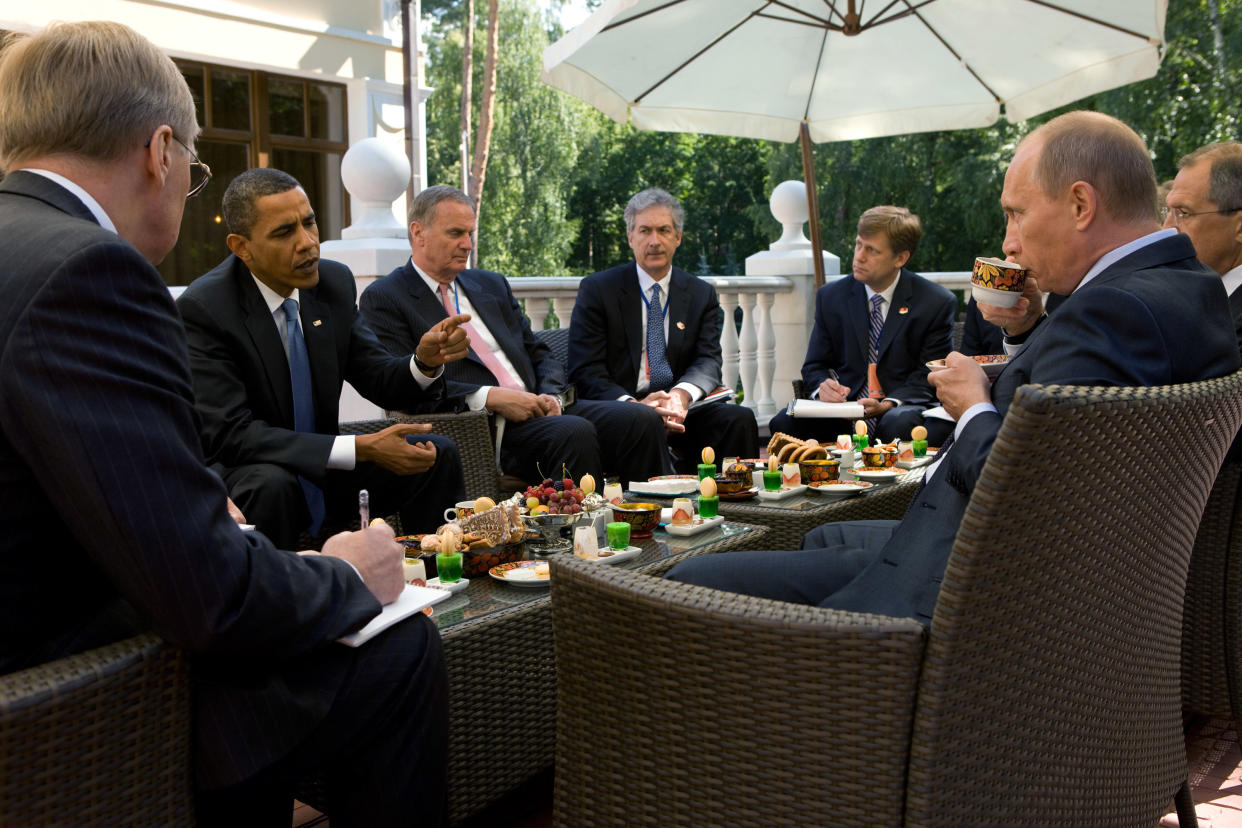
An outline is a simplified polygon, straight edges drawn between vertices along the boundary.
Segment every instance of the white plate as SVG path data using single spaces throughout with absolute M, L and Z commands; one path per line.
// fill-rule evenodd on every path
M 680 526 L 669 524 L 663 528 L 667 533 L 674 536 L 683 537 L 694 535 L 712 528 L 720 526 L 724 521 L 724 517 L 719 515 L 715 517 L 706 519 L 696 518 L 696 522 L 689 526 Z
M 758 499 L 772 501 L 777 500 L 781 500 L 803 492 L 807 489 L 807 485 L 799 485 L 791 487 L 784 487 L 779 491 L 759 490 L 758 495 Z
M 467 588 L 469 584 L 469 579 L 463 578 L 456 582 L 446 583 L 441 583 L 440 579 L 437 577 L 428 579 L 427 584 L 428 587 L 436 588 L 454 593 L 459 592 Z
M 900 468 L 907 469 L 915 469 L 929 464 L 935 460 L 934 454 L 919 458 L 914 458 L 910 460 L 903 460 L 899 459 L 897 464 Z
M 699 492 L 699 482 L 697 478 L 668 478 L 648 481 L 631 481 L 628 486 L 628 491 L 633 494 L 644 494 L 653 496 L 668 497 Z
M 1011 359 L 1009 355 L 1001 354 L 999 355 L 976 355 L 972 357 L 983 369 L 986 376 L 994 379 L 1006 366 Z M 945 359 L 937 359 L 926 363 L 930 374 L 943 369 L 947 367 Z
M 642 553 L 641 547 L 629 546 L 622 550 L 614 550 L 612 555 L 605 557 L 600 557 L 596 560 L 601 563 L 612 564 L 616 564 L 633 558 Z
M 885 469 L 871 469 L 859 467 L 851 470 L 850 473 L 863 480 L 872 481 L 887 481 L 894 480 L 905 473 L 905 470 L 891 468 Z
M 859 494 L 872 487 L 873 484 L 863 481 L 848 481 L 846 482 L 836 481 L 817 487 L 810 487 L 809 491 L 815 492 L 822 495 L 845 496 L 850 496 Z
M 490 576 L 497 580 L 516 587 L 541 588 L 550 585 L 550 578 L 541 578 L 533 577 L 523 578 L 515 577 L 511 578 L 507 576 L 509 572 L 517 570 L 526 570 L 540 565 L 547 566 L 547 562 L 531 560 L 500 564 L 488 570 Z

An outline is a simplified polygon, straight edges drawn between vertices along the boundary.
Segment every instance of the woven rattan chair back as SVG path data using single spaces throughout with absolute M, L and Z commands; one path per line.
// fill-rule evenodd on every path
M 1023 387 L 1011 405 L 964 515 L 940 591 L 920 681 L 910 764 L 907 822 L 920 825 L 1021 824 L 1029 822 L 1096 825 L 1154 825 L 1187 776 L 1180 713 L 1180 633 L 1187 568 L 1197 526 L 1222 458 L 1242 418 L 1242 373 L 1201 383 L 1153 388 Z
M 1242 465 L 1227 462 L 1219 472 L 1200 523 L 1191 557 L 1186 591 L 1182 638 L 1182 688 L 1184 709 L 1196 714 L 1235 719 L 1242 711 L 1242 621 L 1242 504 L 1239 499 L 1239 485 L 1242 480 Z
M 0 677 L 0 825 L 192 825 L 193 821 L 190 762 L 190 699 L 188 667 L 185 655 L 151 635 L 145 635 Z

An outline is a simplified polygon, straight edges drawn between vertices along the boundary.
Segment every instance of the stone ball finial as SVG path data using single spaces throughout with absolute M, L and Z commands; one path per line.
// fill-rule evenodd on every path
M 341 163 L 341 178 L 346 189 L 355 197 L 367 202 L 382 202 L 389 205 L 402 195 L 409 183 L 411 174 L 410 164 L 404 153 L 392 142 L 376 137 L 370 137 L 353 144 L 345 154 Z
M 770 245 L 771 250 L 809 249 L 810 243 L 803 233 L 803 225 L 808 221 L 809 213 L 805 184 L 801 181 L 789 180 L 778 184 L 772 192 L 769 202 L 771 213 L 782 224 L 783 232 L 782 238 Z

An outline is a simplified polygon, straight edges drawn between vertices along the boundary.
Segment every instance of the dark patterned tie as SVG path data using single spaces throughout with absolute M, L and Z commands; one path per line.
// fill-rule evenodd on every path
M 649 392 L 668 390 L 673 384 L 673 376 L 671 368 L 667 360 L 664 327 L 664 314 L 661 302 L 661 291 L 658 283 L 651 287 L 646 330 L 646 341 L 649 381 Z
M 288 298 L 281 304 L 285 314 L 289 364 L 294 412 L 294 429 L 299 432 L 315 433 L 315 419 L 312 387 L 308 353 L 298 317 L 298 306 L 295 300 Z M 317 536 L 325 515 L 325 505 L 322 489 L 303 477 L 299 477 L 311 518 L 309 531 L 312 536 Z
M 868 351 L 868 375 L 869 379 L 874 373 L 872 366 L 878 365 L 878 343 L 883 329 L 884 321 L 881 309 L 883 298 L 880 294 L 874 294 L 871 299 L 872 306 L 870 316 Z M 866 418 L 865 423 L 874 443 L 877 439 L 876 433 L 877 427 L 877 418 Z M 868 387 L 863 396 L 870 396 L 875 389 L 870 388 L 868 379 Z

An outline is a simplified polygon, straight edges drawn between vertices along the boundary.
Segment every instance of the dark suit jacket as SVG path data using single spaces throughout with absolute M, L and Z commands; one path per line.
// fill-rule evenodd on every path
M 466 269 L 456 279 L 459 290 L 466 295 L 476 314 L 495 338 L 528 390 L 538 394 L 558 394 L 567 386 L 564 368 L 545 343 L 535 336 L 505 277 L 485 270 Z M 439 297 L 428 288 L 408 260 L 404 265 L 368 286 L 360 297 L 359 306 L 367 323 L 386 346 L 395 352 L 412 352 L 421 334 L 448 316 Z M 472 348 L 466 358 L 445 366 L 445 399 L 437 407 L 460 411 L 464 406 L 464 397 L 485 385 L 495 385 L 497 380 Z
M 1004 332 L 1000 327 L 985 320 L 978 309 L 975 299 L 971 295 L 965 313 L 963 339 L 959 350 L 965 355 L 988 355 L 1005 353 L 1004 346 Z M 1049 293 L 1045 297 L 1045 312 L 1050 314 L 1067 298 L 1056 294 Z
M 568 351 L 569 380 L 575 384 L 578 396 L 588 399 L 615 400 L 627 394 L 637 396 L 636 386 L 641 370 L 645 333 L 636 264 L 631 262 L 585 277 L 580 285 L 570 327 Z M 722 358 L 720 344 L 723 316 L 714 286 L 674 266 L 671 271 L 666 312 L 669 321 L 666 354 L 676 382 L 688 382 L 709 393 L 721 385 Z
M 1229 308 L 1234 324 L 1235 330 L 1235 334 L 1240 352 L 1242 352 L 1242 287 L 1233 292 L 1229 297 Z
M 825 606 L 931 619 L 943 573 L 964 511 L 1016 388 L 1029 383 L 1073 385 L 1122 385 L 1145 386 L 1184 383 L 1228 374 L 1238 369 L 1239 355 L 1220 278 L 1199 263 L 1187 236 L 1175 236 L 1147 246 L 1111 265 L 1064 300 L 1052 315 L 1039 325 L 992 385 L 992 400 L 998 411 L 973 417 L 947 453 L 930 483 L 922 488 L 876 562 L 826 602 Z
M 0 655 L 1 673 L 123 638 L 143 625 L 212 662 L 195 674 L 200 778 L 209 785 L 236 782 L 294 747 L 322 715 L 339 677 L 325 673 L 298 683 L 274 672 L 271 665 L 303 662 L 314 648 L 360 626 L 380 611 L 379 603 L 344 561 L 326 557 L 302 557 L 276 550 L 262 534 L 242 533 L 226 512 L 224 485 L 203 463 L 184 336 L 175 308 L 159 273 L 128 243 L 99 226 L 80 200 L 40 175 L 17 171 L 0 183 L 0 323 Z
M 293 405 L 288 363 L 275 322 L 247 267 L 232 254 L 214 269 L 195 280 L 176 301 L 185 326 L 202 428 L 204 451 L 209 462 L 228 468 L 269 462 L 311 479 L 322 479 L 335 436 L 339 433 L 339 399 L 343 381 L 348 380 L 363 397 L 386 409 L 405 409 L 443 395 L 442 379 L 422 391 L 411 374 L 409 354 L 397 358 L 384 349 L 356 311 L 354 278 L 343 264 L 321 259 L 318 286 L 301 292 L 299 315 L 306 343 L 312 376 L 317 434 L 293 431 Z
M 956 299 L 951 292 L 902 267 L 878 345 L 877 375 L 885 394 L 906 404 L 931 405 L 936 394 L 927 381 L 927 362 L 947 355 L 950 350 Z M 802 371 L 804 393 L 812 397 L 831 369 L 836 371 L 840 382 L 851 388 L 850 399 L 866 395 L 870 325 L 870 307 L 865 285 L 846 275 L 827 284 L 817 290 L 815 318 Z

